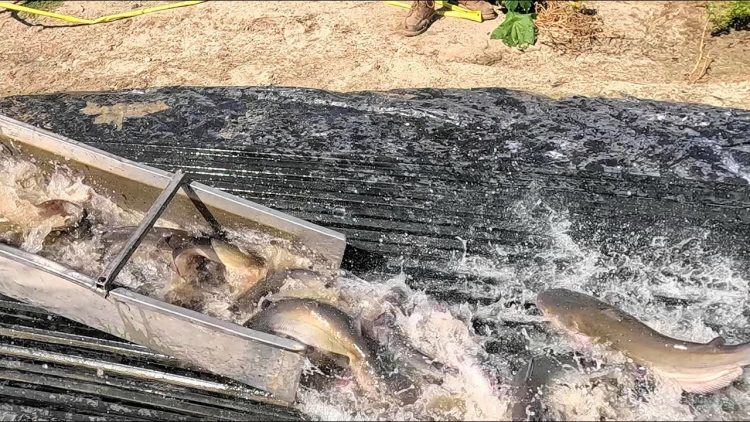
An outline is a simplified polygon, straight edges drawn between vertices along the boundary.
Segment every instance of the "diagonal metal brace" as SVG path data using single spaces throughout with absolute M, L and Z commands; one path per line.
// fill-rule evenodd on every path
M 108 265 L 102 274 L 98 277 L 96 285 L 98 289 L 103 296 L 107 297 L 113 286 L 114 281 L 122 269 L 127 263 L 132 255 L 138 247 L 145 236 L 152 228 L 161 215 L 166 209 L 177 192 L 182 186 L 185 181 L 186 175 L 181 170 L 177 170 L 167 186 L 159 195 L 137 228 L 114 259 Z

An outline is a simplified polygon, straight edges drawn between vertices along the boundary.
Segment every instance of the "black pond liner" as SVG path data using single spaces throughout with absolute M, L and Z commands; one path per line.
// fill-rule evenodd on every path
M 491 276 L 456 271 L 455 262 L 463 256 L 492 258 L 498 244 L 513 252 L 502 257 L 509 262 L 524 263 L 550 244 L 548 228 L 518 224 L 509 207 L 520 200 L 535 196 L 551 208 L 565 210 L 572 225 L 568 234 L 580 244 L 610 250 L 639 248 L 659 237 L 670 241 L 690 230 L 702 229 L 702 245 L 734 260 L 742 274 L 750 274 L 750 111 L 633 99 L 571 98 L 556 100 L 503 89 L 451 90 L 424 89 L 342 94 L 299 88 L 202 88 L 180 87 L 116 92 L 60 94 L 0 98 L 1 113 L 118 155 L 170 171 L 182 169 L 202 182 L 346 234 L 349 242 L 343 267 L 359 275 L 407 273 L 409 284 L 445 301 L 487 304 L 501 300 L 492 289 L 461 290 L 454 286 L 469 283 L 493 283 Z M 163 101 L 169 109 L 108 123 L 94 122 L 98 116 L 81 112 L 89 104 L 99 107 Z M 28 406 L 45 407 L 43 397 Z M 492 324 L 477 320 L 474 327 Z M 7 384 L 0 383 L 0 397 Z

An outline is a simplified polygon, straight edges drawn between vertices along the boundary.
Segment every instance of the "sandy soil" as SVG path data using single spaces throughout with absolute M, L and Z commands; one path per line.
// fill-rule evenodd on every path
M 544 33 L 539 34 L 541 42 L 522 53 L 488 37 L 500 20 L 479 23 L 451 18 L 439 19 L 423 36 L 406 39 L 394 32 L 406 11 L 380 2 L 212 2 L 106 24 L 56 28 L 27 25 L 7 13 L 0 14 L 0 32 L 4 42 L 0 43 L 0 96 L 65 91 L 107 90 L 175 85 L 271 85 L 312 87 L 338 91 L 381 90 L 410 87 L 502 87 L 525 90 L 554 97 L 577 95 L 615 97 L 625 95 L 662 100 L 692 102 L 750 109 L 750 32 L 736 32 L 720 37 L 707 37 L 706 52 L 712 61 L 705 76 L 695 84 L 686 80 L 697 59 L 705 18 L 701 2 L 589 2 L 603 20 L 603 30 L 594 46 L 582 54 L 563 53 L 544 44 Z M 164 2 L 66 2 L 57 11 L 91 17 Z M 26 23 L 60 25 L 57 21 L 34 19 Z

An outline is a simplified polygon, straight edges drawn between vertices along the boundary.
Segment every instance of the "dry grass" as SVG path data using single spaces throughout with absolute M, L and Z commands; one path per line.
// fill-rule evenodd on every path
M 581 6 L 581 2 L 555 1 L 539 2 L 536 7 L 538 14 L 536 21 L 540 36 L 540 42 L 567 53 L 580 53 L 591 47 L 596 40 L 596 36 L 601 32 L 601 19 L 597 16 L 595 11 Z
M 704 56 L 706 44 L 706 36 L 709 24 L 709 19 L 707 18 L 702 32 L 698 58 L 692 70 L 687 76 L 687 80 L 691 83 L 696 83 L 705 75 L 711 63 L 712 59 L 709 54 L 705 54 L 705 58 Z M 702 62 L 704 66 L 700 66 Z M 696 73 L 700 68 L 700 72 Z

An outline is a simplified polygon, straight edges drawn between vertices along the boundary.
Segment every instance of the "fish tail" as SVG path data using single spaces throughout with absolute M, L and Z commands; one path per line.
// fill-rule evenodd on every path
M 260 257 L 253 254 L 245 253 L 237 247 L 233 245 L 218 239 L 210 239 L 210 245 L 212 256 L 210 259 L 222 264 L 226 267 L 236 271 L 244 271 L 264 266 L 265 260 Z
M 350 358 L 350 365 L 354 378 L 361 389 L 368 392 L 378 392 L 378 377 L 373 368 L 366 360 L 354 360 Z
M 386 375 L 383 379 L 383 383 L 387 390 L 392 395 L 403 404 L 412 404 L 418 399 L 421 394 L 421 388 L 410 376 L 396 372 Z
M 750 365 L 750 342 L 739 344 L 734 346 L 730 346 L 734 349 L 733 351 L 736 355 L 741 366 L 746 366 Z
M 370 362 L 366 360 L 350 361 L 351 368 L 358 385 L 366 392 L 370 394 L 379 394 L 383 397 L 395 399 L 402 404 L 411 404 L 415 402 L 421 393 L 421 389 L 408 377 L 399 373 L 385 374 L 380 374 Z

